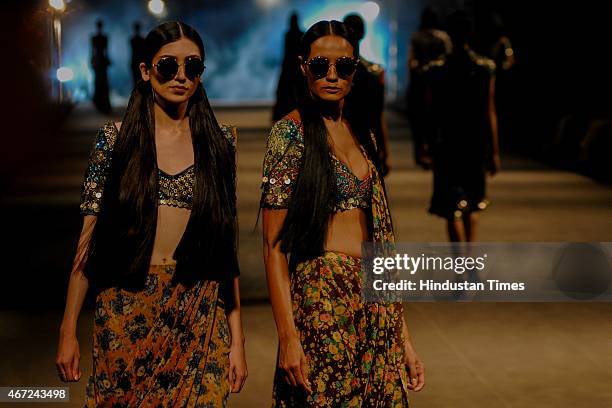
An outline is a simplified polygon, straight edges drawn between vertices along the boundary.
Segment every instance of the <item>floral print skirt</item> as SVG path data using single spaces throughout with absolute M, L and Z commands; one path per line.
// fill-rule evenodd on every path
M 402 328 L 401 303 L 384 303 L 364 302 L 361 293 L 361 260 L 342 253 L 327 251 L 320 257 L 300 263 L 291 277 L 291 288 L 294 318 L 309 367 L 308 377 L 313 392 L 309 395 L 285 382 L 282 370 L 277 365 L 273 389 L 273 407 L 408 407 L 408 374 L 404 361 Z
M 86 407 L 226 407 L 229 392 L 229 353 L 230 335 L 226 315 L 218 294 L 218 282 L 200 281 L 189 289 L 180 284 L 170 285 L 176 264 L 150 265 L 144 291 L 132 292 L 117 288 L 105 289 L 98 294 L 95 305 L 93 339 L 93 371 L 86 387 Z

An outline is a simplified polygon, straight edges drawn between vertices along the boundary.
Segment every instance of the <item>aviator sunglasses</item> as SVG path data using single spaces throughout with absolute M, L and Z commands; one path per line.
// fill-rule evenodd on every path
M 153 64 L 159 74 L 164 80 L 168 81 L 174 78 L 178 72 L 180 65 L 184 65 L 185 75 L 188 79 L 192 81 L 203 73 L 205 66 L 199 57 L 192 56 L 186 58 L 183 64 L 178 64 L 176 57 L 164 57 L 158 60 L 157 64 Z
M 338 76 L 344 80 L 354 74 L 357 67 L 358 60 L 351 57 L 341 57 L 337 59 L 335 63 L 331 63 L 327 57 L 317 56 L 305 62 L 312 75 L 318 79 L 325 77 L 329 71 L 330 65 L 334 65 Z

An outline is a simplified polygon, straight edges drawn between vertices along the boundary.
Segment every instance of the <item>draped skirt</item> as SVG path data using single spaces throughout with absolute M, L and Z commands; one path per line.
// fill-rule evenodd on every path
M 361 260 L 341 253 L 327 251 L 319 258 L 300 263 L 291 277 L 291 288 L 294 319 L 309 368 L 308 378 L 313 392 L 309 395 L 285 382 L 282 370 L 277 365 L 273 388 L 273 407 L 408 407 L 408 375 L 404 360 L 402 328 L 401 303 L 364 303 L 361 292 Z
M 226 406 L 229 393 L 229 353 L 230 335 L 227 319 L 219 295 L 217 282 L 201 280 L 189 289 L 181 284 L 170 284 L 176 264 L 150 266 L 144 290 L 132 292 L 117 288 L 106 289 L 98 294 L 95 305 L 93 339 L 93 370 L 86 387 L 86 407 L 219 407 Z

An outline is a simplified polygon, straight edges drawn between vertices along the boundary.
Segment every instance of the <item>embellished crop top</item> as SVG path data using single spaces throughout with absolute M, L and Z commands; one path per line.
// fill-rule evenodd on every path
M 268 138 L 267 147 L 263 167 L 261 207 L 279 209 L 288 208 L 291 198 L 292 192 L 300 170 L 304 147 L 303 140 L 303 128 L 299 121 L 287 117 L 277 122 L 273 127 Z M 341 161 L 332 152 L 331 157 L 336 183 L 336 196 L 334 202 L 333 211 L 338 212 L 358 208 L 366 209 L 371 206 L 372 186 L 370 175 L 361 180 Z
M 97 215 L 100 210 L 105 181 L 111 165 L 113 147 L 119 132 L 113 122 L 106 122 L 98 131 L 90 153 L 88 166 L 86 170 L 81 191 L 80 213 L 84 215 Z M 158 205 L 164 205 L 187 209 L 191 209 L 193 198 L 193 188 L 195 179 L 194 164 L 176 174 L 170 175 L 158 168 Z M 231 145 L 235 148 L 236 138 L 236 132 L 235 127 L 221 125 L 221 129 Z

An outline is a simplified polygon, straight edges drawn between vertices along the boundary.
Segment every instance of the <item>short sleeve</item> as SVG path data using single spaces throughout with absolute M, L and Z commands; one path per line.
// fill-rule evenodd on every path
M 289 119 L 283 119 L 275 124 L 269 134 L 263 165 L 263 172 L 261 188 L 262 192 L 260 207 L 277 209 L 288 208 L 295 185 L 301 166 L 303 147 L 303 138 L 301 134 L 300 125 Z
M 488 76 L 492 77 L 495 76 L 496 70 L 496 65 L 495 63 L 492 59 L 484 57 L 478 56 L 476 58 L 476 64 L 480 66 Z
M 112 150 L 118 133 L 116 127 L 111 121 L 103 125 L 98 131 L 91 149 L 87 168 L 85 173 L 81 191 L 80 213 L 83 215 L 97 215 L 100 211 L 104 186 L 110 167 L 112 156 Z

